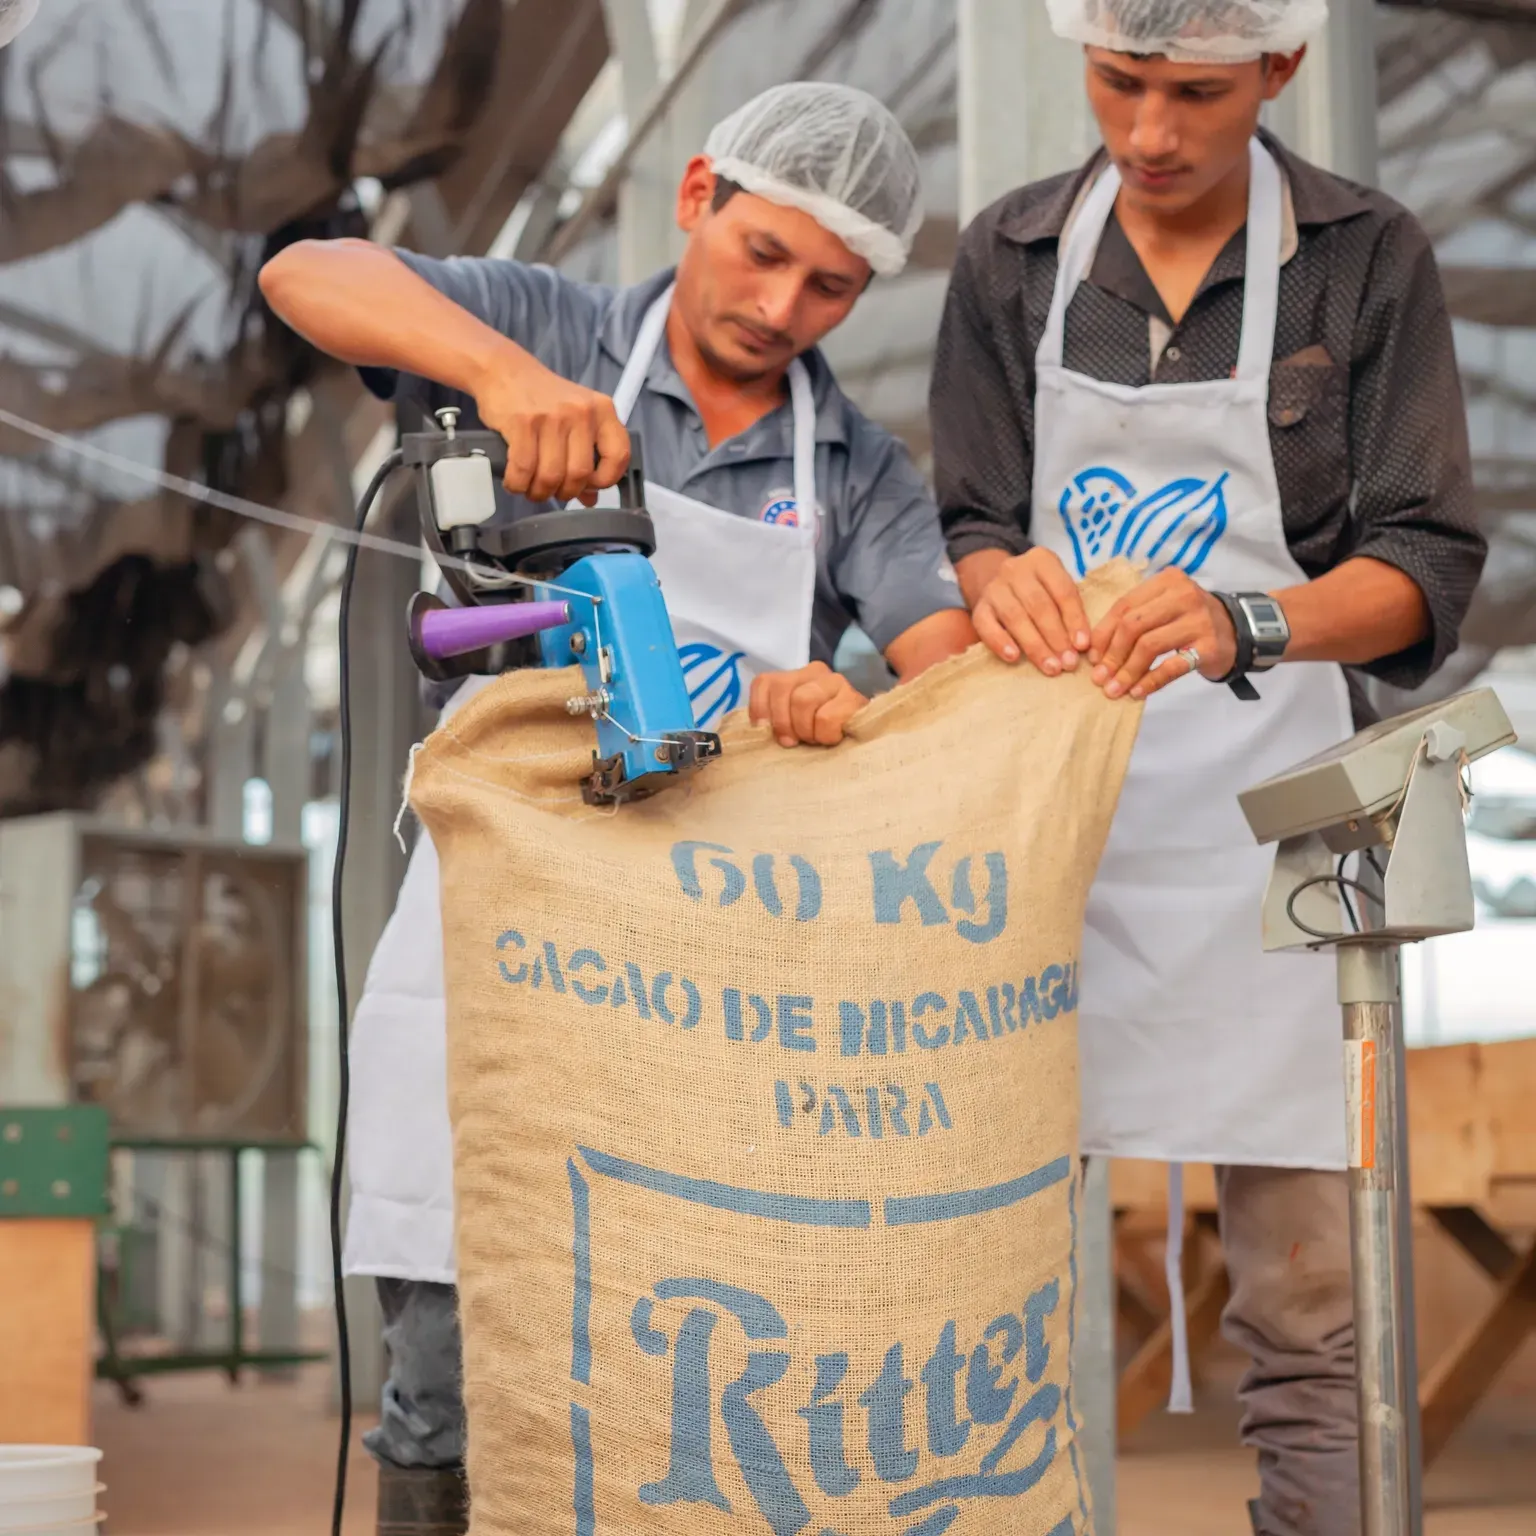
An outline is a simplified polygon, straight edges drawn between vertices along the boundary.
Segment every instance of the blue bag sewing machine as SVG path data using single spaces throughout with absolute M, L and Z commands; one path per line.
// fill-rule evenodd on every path
M 655 528 L 645 508 L 641 445 L 632 435 L 632 464 L 619 488 L 618 505 L 569 509 L 533 515 L 502 528 L 487 527 L 495 511 L 495 488 L 508 462 L 505 440 L 492 431 L 458 431 L 456 409 L 437 412 L 441 428 L 403 436 L 401 461 L 415 472 L 422 529 L 459 606 L 451 607 L 431 593 L 418 593 L 409 610 L 409 640 L 419 670 L 437 682 L 526 666 L 581 666 L 587 691 L 566 706 L 593 719 L 599 743 L 582 794 L 590 804 L 617 804 L 649 795 L 721 753 L 719 736 L 697 729 L 660 583 L 648 558 L 655 550 Z

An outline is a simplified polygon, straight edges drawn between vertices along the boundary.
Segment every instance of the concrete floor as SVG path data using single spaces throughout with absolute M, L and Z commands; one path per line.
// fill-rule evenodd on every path
M 1239 1446 L 1234 1392 L 1243 1367 L 1235 1354 L 1222 1346 L 1206 1359 L 1196 1394 L 1197 1412 L 1186 1419 L 1155 1414 L 1122 1449 L 1118 1478 L 1119 1518 L 1117 1536 L 1247 1536 L 1246 1503 L 1259 1489 L 1252 1454 Z M 1522 1381 L 1487 1400 L 1432 1469 L 1426 1482 L 1426 1536 L 1534 1536 L 1536 1521 L 1536 1394 L 1527 1389 Z
M 103 1448 L 107 1536 L 319 1536 L 329 1529 L 336 1428 L 327 1406 L 327 1374 L 321 1369 L 282 1385 L 254 1380 L 236 1390 L 215 1376 L 149 1381 L 145 1406 L 131 1411 L 109 1389 L 98 1387 L 96 1442 Z M 1243 1508 L 1255 1487 L 1251 1456 L 1236 1448 L 1230 1362 L 1218 1362 L 1201 1387 L 1201 1411 L 1189 1419 L 1156 1418 L 1143 1428 L 1121 1458 L 1119 1536 L 1236 1536 L 1249 1530 Z M 1430 1475 L 1427 1536 L 1533 1536 L 1536 1519 L 1536 1398 L 1523 1393 L 1488 1403 Z M 374 1479 L 371 1464 L 359 1449 L 352 1456 L 347 1536 L 372 1536 L 374 1515 Z
M 144 1381 L 145 1403 L 135 1410 L 124 1406 L 114 1390 L 97 1383 L 95 1440 L 103 1451 L 101 1507 L 106 1511 L 105 1536 L 321 1536 L 330 1529 L 339 1422 L 329 1411 L 329 1372 L 313 1367 L 282 1383 L 250 1378 L 237 1389 L 213 1374 Z M 350 1461 L 346 1536 L 372 1536 L 375 1520 L 374 1466 L 355 1439 Z M 359 1432 L 374 1420 L 362 1420 Z

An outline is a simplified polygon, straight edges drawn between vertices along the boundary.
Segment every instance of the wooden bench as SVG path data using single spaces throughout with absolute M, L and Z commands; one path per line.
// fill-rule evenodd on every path
M 1491 1045 L 1465 1045 L 1409 1051 L 1408 1069 L 1411 1174 L 1415 1205 L 1487 1275 L 1494 1288 L 1484 1308 L 1420 1378 L 1425 1466 L 1437 1457 L 1525 1340 L 1536 1331 L 1536 1240 L 1519 1245 L 1506 1234 L 1536 1228 L 1536 1039 Z M 1162 1273 L 1162 1247 L 1166 1225 L 1166 1166 L 1118 1160 L 1112 1170 L 1119 1317 L 1141 1343 L 1120 1379 L 1118 1413 L 1119 1434 L 1127 1436 L 1166 1399 L 1171 1373 L 1172 1334 Z M 1209 1166 L 1185 1169 L 1186 1235 L 1184 1272 L 1192 1364 L 1216 1337 L 1229 1292 L 1217 1234 L 1215 1178 Z
M 91 1387 L 96 1333 L 96 1223 L 107 1212 L 108 1128 L 106 1111 L 94 1107 L 0 1109 L 0 1443 L 89 1444 Z
M 0 1220 L 0 1443 L 90 1444 L 90 1399 L 95 1353 L 95 1226 L 88 1220 Z

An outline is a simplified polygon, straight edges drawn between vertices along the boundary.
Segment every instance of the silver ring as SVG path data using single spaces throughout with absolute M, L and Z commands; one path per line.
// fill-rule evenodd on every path
M 1198 672 L 1201 665 L 1201 658 L 1197 648 L 1189 647 L 1181 650 L 1177 654 L 1187 663 L 1191 673 Z

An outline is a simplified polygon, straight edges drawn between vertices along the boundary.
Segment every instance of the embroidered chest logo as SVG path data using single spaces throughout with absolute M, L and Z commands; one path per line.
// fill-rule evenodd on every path
M 738 651 L 730 652 L 705 642 L 693 642 L 679 648 L 679 657 L 698 728 L 704 728 L 712 725 L 744 703 L 746 683 L 742 671 L 746 653 Z
M 1077 574 L 1084 577 L 1092 567 L 1117 556 L 1145 561 L 1155 569 L 1176 567 L 1191 575 L 1197 573 L 1227 529 L 1226 472 L 1210 481 L 1192 477 L 1178 478 L 1144 496 L 1123 474 L 1105 466 L 1094 466 L 1075 476 L 1060 497 L 1059 511 L 1072 548 Z
M 797 502 L 793 497 L 774 499 L 761 512 L 761 521 L 767 524 L 795 528 L 801 526 Z

